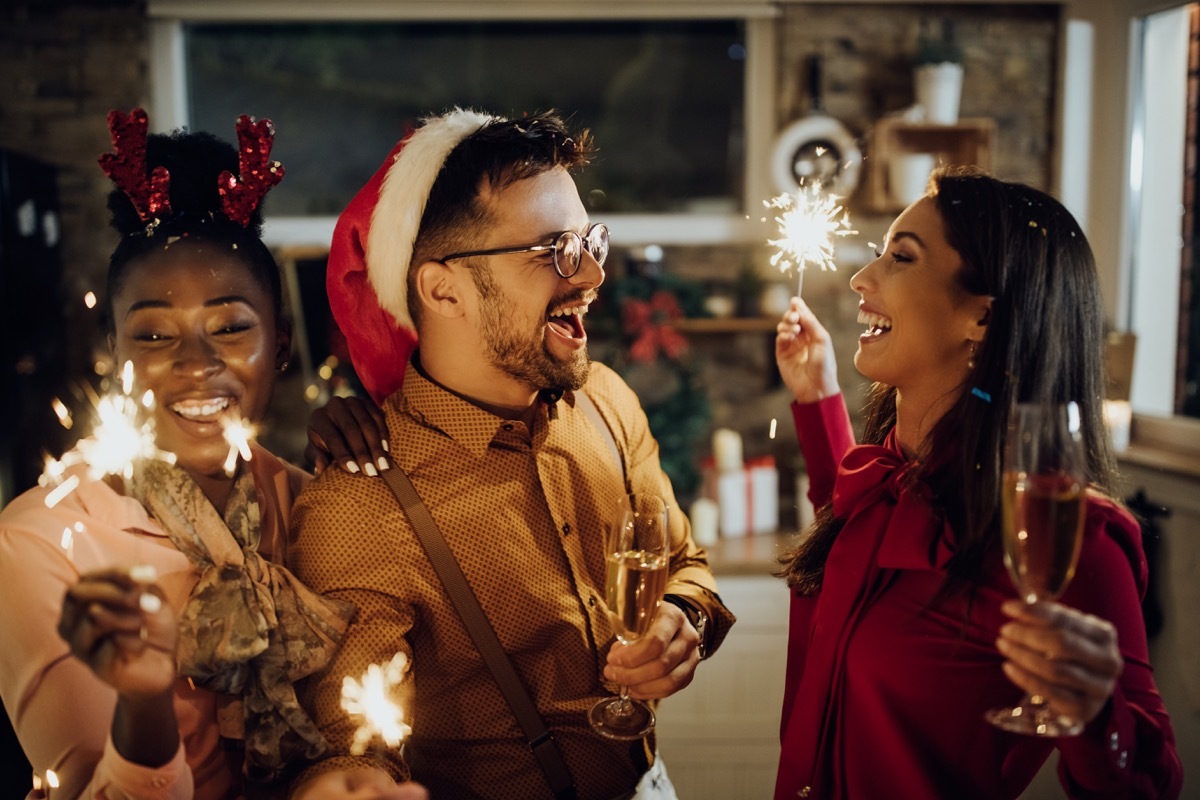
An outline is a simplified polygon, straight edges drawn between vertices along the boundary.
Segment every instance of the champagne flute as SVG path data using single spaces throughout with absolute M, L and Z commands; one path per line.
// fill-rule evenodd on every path
M 669 506 L 661 496 L 632 495 L 620 502 L 615 522 L 606 533 L 606 602 L 616 637 L 624 645 L 636 643 L 648 631 L 657 615 L 667 581 L 669 554 Z M 626 687 L 621 686 L 619 696 L 601 699 L 589 711 L 589 723 L 600 735 L 617 740 L 635 740 L 646 736 L 654 729 L 655 717 L 652 709 L 645 703 L 628 697 Z
M 1086 463 L 1080 428 L 1079 408 L 1074 402 L 1059 404 L 1018 404 L 1008 433 L 1002 491 L 1002 534 L 1005 565 L 1022 600 L 1030 604 L 1057 599 L 1073 578 L 1082 542 L 1086 503 Z M 1019 706 L 988 711 L 987 720 L 1006 730 L 1035 736 L 1060 737 L 1077 735 L 1083 728 L 1081 721 L 1052 712 L 1043 696 L 1026 693 Z

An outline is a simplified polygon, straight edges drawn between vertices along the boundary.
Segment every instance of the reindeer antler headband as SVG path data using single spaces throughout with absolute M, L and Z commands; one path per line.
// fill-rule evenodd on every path
M 119 110 L 110 111 L 107 120 L 114 152 L 102 154 L 98 159 L 99 166 L 129 198 L 142 221 L 147 223 L 146 235 L 152 235 L 156 227 L 172 213 L 169 192 L 170 173 L 161 164 L 147 175 L 146 150 L 148 119 L 144 109 L 136 108 L 127 113 Z M 285 171 L 281 163 L 269 159 L 274 137 L 274 128 L 269 119 L 257 121 L 247 115 L 241 115 L 236 122 L 240 174 L 234 175 L 226 169 L 217 177 L 222 213 L 232 221 L 244 227 L 248 225 L 255 210 L 267 192 L 282 180 Z

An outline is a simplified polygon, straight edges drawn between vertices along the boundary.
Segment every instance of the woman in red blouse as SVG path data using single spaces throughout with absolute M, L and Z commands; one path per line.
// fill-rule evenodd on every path
M 1115 464 L 1101 415 L 1103 313 L 1093 255 L 1079 225 L 1059 202 L 1039 191 L 970 171 L 940 170 L 931 177 L 928 192 L 897 217 L 877 258 L 851 278 L 865 331 L 859 338 L 854 365 L 874 383 L 866 413 L 864 444 L 856 445 L 840 390 L 829 335 L 802 301 L 795 298 L 779 326 L 775 355 L 784 380 L 796 398 L 792 406 L 818 520 L 798 546 L 783 556 L 783 573 L 792 592 L 787 681 L 781 726 L 782 750 L 775 797 L 852 798 L 1016 798 L 1056 747 L 1060 781 L 1071 797 L 1178 797 L 1183 775 L 1168 716 L 1153 681 L 1140 605 L 1147 574 L 1138 524 L 1114 497 Z M 1002 562 L 999 522 L 1002 441 L 1013 402 L 1076 400 L 1082 413 L 1089 483 L 1084 542 L 1075 578 L 1058 603 L 1020 603 Z M 1024 690 L 1044 695 L 1053 710 L 1087 722 L 1079 736 L 1051 740 L 1008 733 L 984 721 L 987 710 L 1014 704 Z

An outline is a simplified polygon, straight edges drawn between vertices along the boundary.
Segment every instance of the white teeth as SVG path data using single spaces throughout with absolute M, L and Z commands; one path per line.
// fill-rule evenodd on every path
M 231 398 L 221 398 L 211 401 L 184 401 L 170 405 L 171 410 L 180 415 L 189 418 L 196 418 L 212 416 L 228 408 Z
M 557 310 L 548 315 L 552 317 L 557 316 L 565 316 L 578 315 L 582 316 L 586 314 L 588 309 L 588 305 L 581 305 L 583 306 L 572 307 Z
M 889 318 L 876 314 L 860 310 L 857 319 L 858 322 L 867 326 L 870 331 L 879 331 L 890 330 L 892 327 L 892 322 Z

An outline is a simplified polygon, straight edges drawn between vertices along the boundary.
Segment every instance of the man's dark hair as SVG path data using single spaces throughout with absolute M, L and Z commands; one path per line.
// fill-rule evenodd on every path
M 560 167 L 574 172 L 586 165 L 592 153 L 592 141 L 588 130 L 571 136 L 560 117 L 553 110 L 514 120 L 493 120 L 460 142 L 449 154 L 430 192 L 413 249 L 408 276 L 408 308 L 414 322 L 420 322 L 420 306 L 413 267 L 457 251 L 468 250 L 479 245 L 475 232 L 487 223 L 487 212 L 479 199 L 484 187 L 494 191 Z

